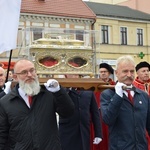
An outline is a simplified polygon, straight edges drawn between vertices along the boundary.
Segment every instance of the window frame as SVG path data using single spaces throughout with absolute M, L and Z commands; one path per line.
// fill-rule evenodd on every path
M 121 45 L 127 45 L 128 44 L 127 39 L 127 27 L 120 27 L 120 39 Z

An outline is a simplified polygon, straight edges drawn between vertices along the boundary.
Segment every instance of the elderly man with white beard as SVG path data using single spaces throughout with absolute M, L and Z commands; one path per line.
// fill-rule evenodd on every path
M 72 101 L 68 95 L 65 91 L 59 84 L 55 79 L 49 79 L 45 84 L 40 86 L 34 65 L 32 62 L 26 59 L 22 59 L 17 61 L 14 67 L 14 75 L 13 77 L 18 83 L 13 90 L 3 97 L 0 101 L 0 149 L 3 150 L 9 138 L 9 144 L 7 149 L 10 150 L 12 149 L 17 150 L 61 150 L 61 148 L 56 118 L 56 111 L 61 117 L 65 118 L 69 117 L 73 114 L 74 110 L 74 105 Z M 50 86 L 54 84 L 52 83 L 57 83 L 57 86 Z

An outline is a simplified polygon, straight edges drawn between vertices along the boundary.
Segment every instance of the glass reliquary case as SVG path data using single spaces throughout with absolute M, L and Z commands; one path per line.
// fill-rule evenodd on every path
M 50 74 L 52 75 L 57 74 L 55 75 L 64 74 L 83 74 L 90 75 L 95 73 L 96 57 L 96 49 L 98 49 L 96 44 L 96 37 L 98 33 L 96 31 L 90 30 L 82 30 L 52 29 L 43 29 L 39 28 L 41 29 L 34 29 L 26 30 L 26 36 L 30 37 L 27 42 L 26 41 L 30 59 L 35 63 L 36 71 L 37 69 L 37 74 L 42 75 Z

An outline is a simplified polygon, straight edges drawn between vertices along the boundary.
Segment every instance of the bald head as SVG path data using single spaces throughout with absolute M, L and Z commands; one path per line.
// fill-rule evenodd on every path
M 14 73 L 17 73 L 21 71 L 22 70 L 24 69 L 22 68 L 27 68 L 29 64 L 30 65 L 34 67 L 33 61 L 32 63 L 30 60 L 26 59 L 21 59 L 17 61 L 14 66 Z

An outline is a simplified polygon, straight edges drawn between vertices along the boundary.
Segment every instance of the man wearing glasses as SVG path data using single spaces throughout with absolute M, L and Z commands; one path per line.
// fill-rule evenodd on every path
M 99 71 L 100 79 L 107 83 L 108 85 L 112 85 L 116 83 L 110 78 L 110 75 L 114 73 L 114 70 L 113 69 L 109 64 L 105 63 L 101 63 L 99 66 Z
M 115 85 L 115 83 L 110 77 L 110 75 L 114 73 L 114 70 L 113 69 L 109 64 L 105 63 L 101 63 L 99 66 L 99 70 L 100 80 L 104 81 L 107 85 Z M 108 126 L 102 121 L 102 127 L 103 135 L 103 139 L 101 143 L 97 145 L 92 144 L 92 141 L 91 144 L 91 150 L 108 150 Z M 100 110 L 100 96 L 101 92 L 97 91 L 99 92 L 95 92 L 95 93 L 97 104 Z M 91 125 L 91 138 L 92 140 L 94 135 L 93 129 L 93 125 Z M 101 120 L 103 119 L 99 119 Z
M 40 86 L 34 65 L 31 61 L 24 59 L 17 61 L 14 67 L 14 79 L 19 82 L 9 93 L 0 100 L 0 149 L 4 149 L 4 148 L 9 138 L 9 142 L 8 149 L 21 150 L 61 150 L 61 147 L 59 137 L 57 124 L 56 117 L 56 112 L 62 117 L 66 118 L 71 116 L 74 111 L 74 105 L 72 101 L 68 95 L 65 91 L 59 84 L 55 79 L 49 79 L 44 85 Z

